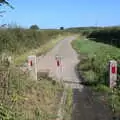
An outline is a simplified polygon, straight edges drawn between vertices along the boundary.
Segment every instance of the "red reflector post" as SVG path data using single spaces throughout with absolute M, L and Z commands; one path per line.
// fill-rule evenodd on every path
M 28 66 L 32 66 L 33 64 L 31 59 L 28 64 L 30 65 Z
M 116 72 L 116 67 L 114 66 L 112 66 L 112 73 L 115 74 Z
M 59 68 L 60 64 L 59 60 L 57 60 L 57 61 L 57 65 Z
M 31 60 L 30 63 L 31 67 L 33 65 Z

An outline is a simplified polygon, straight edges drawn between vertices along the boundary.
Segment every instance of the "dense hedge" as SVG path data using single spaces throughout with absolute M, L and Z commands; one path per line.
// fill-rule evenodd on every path
M 84 27 L 72 28 L 66 29 L 69 31 L 77 33 L 81 33 L 83 35 L 88 37 L 86 38 L 90 38 L 90 39 L 98 42 L 102 42 L 108 44 L 114 45 L 115 46 L 120 47 L 120 39 L 119 41 L 120 37 L 120 27 L 118 26 L 114 26 L 112 27 Z
M 92 32 L 87 35 L 88 38 L 96 38 L 94 40 L 98 42 L 102 42 L 108 44 L 114 45 L 118 47 L 120 47 L 120 29 L 112 29 L 108 30 L 106 29 L 102 29 L 104 30 L 100 30 L 94 31 Z

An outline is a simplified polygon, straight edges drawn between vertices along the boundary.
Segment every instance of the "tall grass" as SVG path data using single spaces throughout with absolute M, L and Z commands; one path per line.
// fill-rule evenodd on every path
M 63 86 L 57 82 L 54 81 L 54 82 L 49 78 L 40 78 L 40 81 L 34 81 L 30 78 L 28 77 L 29 73 L 26 74 L 18 68 L 14 67 L 4 67 L 4 70 L 3 69 L 3 67 L 0 67 L 2 70 L 3 71 L 0 71 L 0 113 L 0 120 L 22 120 L 33 119 L 38 120 L 36 119 L 46 120 L 53 119 L 57 117 L 56 114 L 57 114 L 56 109 L 57 111 L 58 107 L 59 100 L 61 96 L 59 96 L 63 90 Z M 2 73 L 2 77 L 1 75 Z
M 34 81 L 29 78 L 29 73 L 25 73 L 18 68 L 13 65 L 14 66 L 8 66 L 10 65 L 6 62 L 8 61 L 1 62 L 2 59 L 0 57 L 0 110 L 0 120 L 25 120 L 29 119 L 36 120 L 43 119 L 45 120 L 52 119 L 56 118 L 56 113 L 57 105 L 59 102 L 59 98 L 60 98 L 59 94 L 63 91 L 63 88 L 59 83 L 53 82 L 49 79 L 51 78 L 40 78 L 43 80 L 38 81 Z M 18 56 L 31 50 L 34 49 L 38 48 L 47 43 L 53 38 L 55 38 L 59 35 L 62 35 L 67 34 L 62 31 L 56 30 L 49 30 L 39 31 L 27 29 L 17 28 L 9 28 L 7 29 L 0 29 L 0 54 L 1 56 L 4 52 L 5 53 L 12 55 Z
M 4 30 L 0 30 L 0 52 L 3 52 L 5 50 L 9 51 L 10 53 L 17 54 L 21 54 L 31 49 L 33 49 L 37 47 L 39 47 L 43 44 L 48 41 L 53 37 L 54 37 L 59 34 L 62 34 L 62 32 L 58 31 L 43 31 L 29 30 L 28 28 L 28 30 L 20 28 L 16 28 L 10 29 L 11 28 Z
M 1 29 L 0 32 L 0 53 L 1 53 L 5 51 L 9 51 L 9 53 L 14 54 L 20 55 L 21 54 L 32 49 L 39 47 L 50 40 L 52 38 L 58 35 L 59 34 L 64 34 L 63 31 L 56 30 L 48 31 L 39 31 L 27 29 L 17 28 L 11 28 L 7 29 Z
M 35 30 L 19 28 L 18 27 L 14 28 L 10 27 L 12 28 L 4 29 L 0 29 L 0 55 L 7 54 L 8 56 L 12 56 L 12 62 L 16 64 L 17 65 L 21 64 L 21 63 L 25 62 L 26 59 L 29 54 L 33 54 L 40 55 L 46 52 L 56 44 L 59 40 L 60 39 L 62 39 L 69 34 L 67 31 L 53 30 Z

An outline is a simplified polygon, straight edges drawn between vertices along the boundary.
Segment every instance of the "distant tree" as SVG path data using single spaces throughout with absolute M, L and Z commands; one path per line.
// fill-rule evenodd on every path
M 31 24 L 30 29 L 38 30 L 40 28 L 36 25 L 32 25 Z
M 60 27 L 60 30 L 64 30 L 64 27 Z

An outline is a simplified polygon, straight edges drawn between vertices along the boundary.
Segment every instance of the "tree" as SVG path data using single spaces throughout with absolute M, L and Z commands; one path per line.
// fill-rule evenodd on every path
M 0 6 L 4 5 L 4 4 L 8 6 L 13 9 L 15 8 L 7 1 L 9 0 L 0 0 Z
M 31 24 L 30 29 L 38 30 L 39 29 L 38 25 L 32 25 Z
M 0 0 L 0 6 L 7 5 L 8 6 L 12 9 L 14 9 L 14 7 L 7 1 L 9 0 Z M 3 15 L 1 15 L 7 11 L 2 10 L 1 12 L 0 10 L 0 17 L 3 17 Z
M 60 27 L 60 30 L 64 30 L 64 27 Z
M 12 9 L 14 9 L 14 7 L 7 1 L 9 0 L 0 0 L 0 6 L 6 5 Z M 0 17 L 3 17 L 3 14 L 7 11 L 3 10 L 0 10 Z M 6 26 L 6 24 L 4 24 L 0 26 L 0 28 Z

